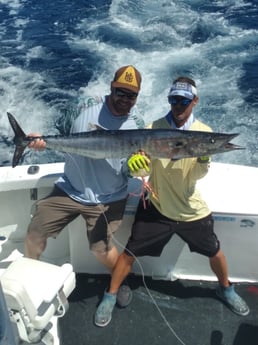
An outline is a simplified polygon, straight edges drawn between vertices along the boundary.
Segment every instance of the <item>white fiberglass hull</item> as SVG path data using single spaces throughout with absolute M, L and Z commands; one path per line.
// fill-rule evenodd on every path
M 199 188 L 214 214 L 215 222 L 215 230 L 218 235 L 227 258 L 231 281 L 258 281 L 258 273 L 256 259 L 258 235 L 258 168 L 218 163 L 212 163 L 209 174 L 199 182 Z M 33 209 L 36 201 L 50 192 L 54 182 L 63 170 L 63 163 L 37 165 L 39 169 L 35 174 L 28 173 L 36 169 L 31 166 L 4 167 L 0 168 L 0 199 L 1 207 L 0 230 L 0 259 L 2 264 L 1 269 L 5 269 L 14 258 L 23 255 L 23 242 Z M 191 279 L 216 280 L 207 263 L 207 259 L 196 254 L 190 253 L 189 249 L 176 235 L 165 248 L 160 259 L 145 257 L 134 263 L 133 272 L 163 279 Z M 83 219 L 79 217 L 62 231 L 57 239 L 49 239 L 47 247 L 42 256 L 42 260 L 60 265 L 66 262 L 71 262 L 75 272 L 86 273 L 107 273 L 104 267 L 98 263 L 89 250 L 85 232 L 85 225 Z M 121 251 L 130 233 L 131 226 L 139 197 L 131 196 L 128 202 L 123 223 L 116 237 L 119 250 Z M 135 179 L 130 182 L 129 192 L 140 192 L 140 180 Z

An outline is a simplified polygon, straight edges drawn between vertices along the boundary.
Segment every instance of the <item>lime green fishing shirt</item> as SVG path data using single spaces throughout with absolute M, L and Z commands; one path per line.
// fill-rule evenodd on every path
M 202 198 L 200 193 L 196 188 L 196 182 L 207 174 L 209 167 L 209 162 L 205 163 L 199 163 L 196 158 L 187 158 L 174 161 L 167 159 L 152 159 L 152 167 L 149 182 L 155 193 L 150 195 L 150 199 L 160 213 L 169 218 L 176 221 L 192 221 L 200 219 L 211 213 L 207 204 Z M 211 132 L 211 128 L 204 124 L 198 120 L 195 120 L 191 125 L 189 130 L 195 130 Z M 151 128 L 171 128 L 165 117 L 152 123 Z

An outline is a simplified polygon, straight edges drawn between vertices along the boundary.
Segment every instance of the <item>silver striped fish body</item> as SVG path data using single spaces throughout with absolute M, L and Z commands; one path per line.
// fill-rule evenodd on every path
M 122 158 L 127 157 L 134 152 L 136 152 L 140 149 L 153 158 L 161 158 L 178 159 L 190 157 L 197 157 L 232 150 L 232 143 L 228 147 L 228 142 L 238 134 L 223 134 L 210 132 L 192 131 L 188 131 L 164 129 L 138 129 L 136 130 L 97 130 L 89 132 L 76 134 L 67 137 L 57 136 L 53 137 L 49 136 L 43 137 L 47 144 L 47 148 L 69 153 L 73 153 L 84 156 L 96 159 L 109 158 Z
M 175 160 L 185 158 L 207 156 L 214 154 L 241 149 L 243 148 L 228 142 L 233 138 L 239 134 L 230 134 L 209 132 L 166 129 L 133 129 L 131 130 L 96 130 L 88 132 L 75 134 L 66 137 L 62 136 L 46 136 L 40 137 L 46 141 L 47 148 L 63 152 L 76 154 L 96 159 L 111 158 L 126 158 L 133 153 L 142 150 L 152 158 L 166 158 Z M 17 165 L 25 149 L 31 141 L 35 140 L 35 137 L 27 137 L 12 114 L 7 113 L 9 121 L 15 134 L 14 140 L 15 148 L 12 165 L 14 167 Z

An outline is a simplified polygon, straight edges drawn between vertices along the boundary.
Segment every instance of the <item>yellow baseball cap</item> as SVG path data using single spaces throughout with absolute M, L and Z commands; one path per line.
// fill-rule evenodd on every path
M 139 71 L 133 66 L 131 65 L 127 65 L 129 66 L 124 66 L 118 69 L 115 74 L 114 79 L 111 83 L 111 86 L 115 88 L 122 88 L 127 89 L 136 93 L 140 92 L 141 80 L 141 75 Z

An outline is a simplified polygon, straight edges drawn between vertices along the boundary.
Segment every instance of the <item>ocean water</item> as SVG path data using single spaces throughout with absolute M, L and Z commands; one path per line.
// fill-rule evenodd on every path
M 47 1 L 29 0 L 0 0 L 0 166 L 11 165 L 14 148 L 12 141 L 13 134 L 7 119 L 6 112 L 11 112 L 18 120 L 25 132 L 38 132 L 42 134 L 59 134 L 55 124 L 58 119 L 66 114 L 70 103 L 79 94 L 97 95 L 109 92 L 111 80 L 116 69 L 123 65 L 133 64 L 141 71 L 143 79 L 141 93 L 138 100 L 138 106 L 147 124 L 168 112 L 167 94 L 173 79 L 180 75 L 187 75 L 196 80 L 200 99 L 194 114 L 218 132 L 240 133 L 232 142 L 247 148 L 243 151 L 220 154 L 212 158 L 217 161 L 254 166 L 258 165 L 258 0 L 247 1 L 241 0 L 220 0 L 216 1 L 186 0 L 169 1 L 165 0 L 63 0 Z M 23 159 L 23 164 L 52 162 L 63 160 L 62 154 L 47 150 L 43 153 L 28 150 Z

